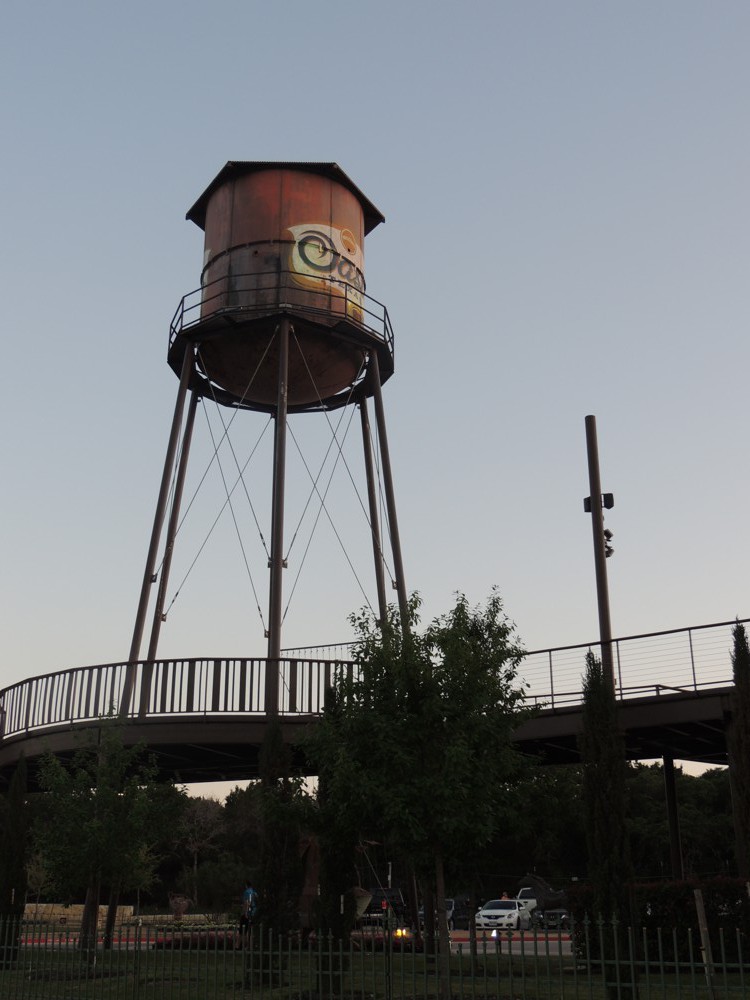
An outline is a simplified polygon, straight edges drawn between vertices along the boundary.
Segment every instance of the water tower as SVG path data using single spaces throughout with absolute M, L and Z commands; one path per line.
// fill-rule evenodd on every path
M 381 390 L 381 386 L 393 373 L 393 337 L 387 310 L 365 293 L 364 237 L 385 219 L 336 163 L 227 162 L 186 215 L 206 233 L 200 289 L 183 297 L 171 325 L 167 360 L 180 380 L 129 658 L 129 674 L 122 707 L 128 709 L 150 598 L 157 583 L 152 627 L 141 687 L 147 694 L 149 663 L 155 660 L 197 402 L 202 397 L 227 407 L 271 413 L 275 427 L 273 456 L 267 654 L 270 664 L 280 658 L 281 643 L 286 431 L 288 414 L 319 412 L 355 404 L 360 410 L 379 613 L 386 615 L 386 588 L 374 469 L 376 456 L 380 460 L 399 608 L 405 621 L 407 604 Z M 274 713 L 278 694 L 278 671 L 267 671 L 266 709 Z M 374 400 L 379 456 L 374 455 L 367 400 Z M 160 573 L 156 568 L 170 492 L 171 500 Z M 179 460 L 174 487 L 170 479 L 178 453 Z

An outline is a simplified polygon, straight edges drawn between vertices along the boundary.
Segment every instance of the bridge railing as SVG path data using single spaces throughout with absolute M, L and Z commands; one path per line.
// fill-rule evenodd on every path
M 732 684 L 732 630 L 737 620 L 725 622 L 616 638 L 612 643 L 617 697 L 623 699 L 674 692 L 697 691 Z M 527 652 L 520 666 L 519 678 L 525 685 L 530 703 L 552 708 L 580 704 L 582 700 L 582 685 L 588 651 L 601 658 L 601 643 L 593 642 Z M 354 646 L 343 643 L 283 650 L 286 655 L 340 657 L 351 660 Z M 750 619 L 740 619 L 746 626 Z
M 612 641 L 616 694 L 620 700 L 646 696 L 688 691 L 697 692 L 732 684 L 732 653 L 735 621 L 622 637 Z M 521 665 L 520 674 L 527 685 L 530 702 L 552 708 L 580 704 L 582 700 L 582 685 L 588 651 L 601 658 L 601 645 L 597 642 L 528 652 Z
M 268 669 L 276 670 L 276 662 L 258 658 L 169 659 L 136 664 L 134 672 L 125 662 L 77 668 L 27 679 L 0 691 L 0 739 L 68 724 L 82 723 L 120 714 L 128 675 L 133 682 L 125 715 L 129 718 L 187 716 L 265 715 L 265 695 Z M 732 684 L 732 631 L 735 621 L 613 639 L 616 693 L 620 699 L 687 691 L 697 692 Z M 280 715 L 315 715 L 322 712 L 326 690 L 335 676 L 357 669 L 352 662 L 352 646 L 342 645 L 283 651 L 288 655 L 278 661 L 278 704 Z M 600 656 L 600 644 L 590 643 L 528 652 L 520 665 L 519 678 L 525 684 L 528 702 L 542 707 L 559 708 L 580 704 L 587 651 Z M 326 651 L 326 657 L 313 655 L 316 649 Z
M 69 724 L 82 723 L 120 714 L 128 675 L 133 680 L 125 717 L 136 718 L 183 716 L 265 715 L 266 672 L 276 669 L 276 662 L 258 658 L 199 658 L 195 659 L 170 659 L 132 665 L 121 663 L 76 668 L 25 680 L 0 691 L 0 739 L 6 739 L 21 734 Z M 318 714 L 322 712 L 325 692 L 337 675 L 353 669 L 353 664 L 329 660 L 286 658 L 278 661 L 280 714 Z

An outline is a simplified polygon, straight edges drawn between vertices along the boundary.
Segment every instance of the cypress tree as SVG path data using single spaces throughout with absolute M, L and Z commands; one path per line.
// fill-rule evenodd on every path
M 732 803 L 735 822 L 736 857 L 739 876 L 746 880 L 750 878 L 750 650 L 744 625 L 737 622 L 733 629 L 733 652 L 732 657 L 734 688 L 731 699 L 732 717 L 727 736 L 732 794 Z
M 583 729 L 579 744 L 582 762 L 584 808 L 589 877 L 593 885 L 595 915 L 608 921 L 613 918 L 622 919 L 627 916 L 627 884 L 632 874 L 626 819 L 626 779 L 627 767 L 623 740 L 618 728 L 617 709 L 613 688 L 603 669 L 601 661 L 590 651 L 587 655 L 583 691 Z
M 624 744 L 618 725 L 617 707 L 613 685 L 600 660 L 590 651 L 587 655 L 583 689 L 583 729 L 579 744 L 582 762 L 584 807 L 589 876 L 592 884 L 594 903 L 594 917 L 603 922 L 613 921 L 611 929 L 602 928 L 601 936 L 603 965 L 608 996 L 621 1000 L 638 996 L 637 982 L 633 982 L 627 928 L 630 921 L 628 893 L 632 872 L 626 816 L 626 783 L 627 767 Z

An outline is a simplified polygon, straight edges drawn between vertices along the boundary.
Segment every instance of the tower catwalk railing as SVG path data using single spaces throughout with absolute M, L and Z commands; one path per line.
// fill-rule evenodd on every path
M 250 316 L 276 314 L 287 309 L 325 321 L 340 317 L 364 332 L 375 336 L 386 344 L 391 355 L 394 348 L 394 335 L 387 308 L 359 287 L 339 278 L 318 278 L 316 286 L 301 286 L 295 273 L 286 268 L 225 275 L 208 282 L 183 297 L 170 323 L 170 346 L 174 339 L 208 318 L 228 314 Z
M 189 658 L 155 660 L 148 691 L 142 690 L 143 664 L 136 665 L 135 685 L 127 714 L 130 719 L 180 717 L 265 716 L 266 672 L 270 661 L 264 658 Z M 626 637 L 613 641 L 617 696 L 621 699 L 659 695 L 675 691 L 699 692 L 732 684 L 731 654 L 733 621 Z M 0 690 L 0 741 L 37 731 L 90 722 L 119 713 L 128 663 L 118 663 L 76 668 L 34 677 Z M 353 674 L 358 668 L 351 658 L 350 644 L 318 648 L 328 656 L 303 655 L 303 650 L 286 650 L 279 660 L 279 715 L 317 716 L 322 712 L 325 693 L 336 677 Z M 518 673 L 526 688 L 528 702 L 542 708 L 563 708 L 580 704 L 586 653 L 599 651 L 597 642 L 528 652 Z

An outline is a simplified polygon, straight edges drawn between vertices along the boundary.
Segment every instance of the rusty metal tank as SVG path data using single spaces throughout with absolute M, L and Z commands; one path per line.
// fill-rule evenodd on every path
M 169 361 L 177 371 L 185 337 L 198 343 L 197 362 L 203 377 L 222 402 L 262 409 L 274 406 L 278 390 L 278 360 L 274 338 L 280 315 L 290 315 L 294 332 L 289 354 L 288 399 L 290 410 L 318 407 L 339 398 L 361 378 L 369 350 L 386 348 L 385 371 L 389 374 L 390 330 L 385 309 L 370 301 L 365 291 L 364 238 L 384 218 L 336 163 L 228 162 L 186 215 L 205 232 L 204 257 L 200 291 L 184 299 L 174 326 Z

